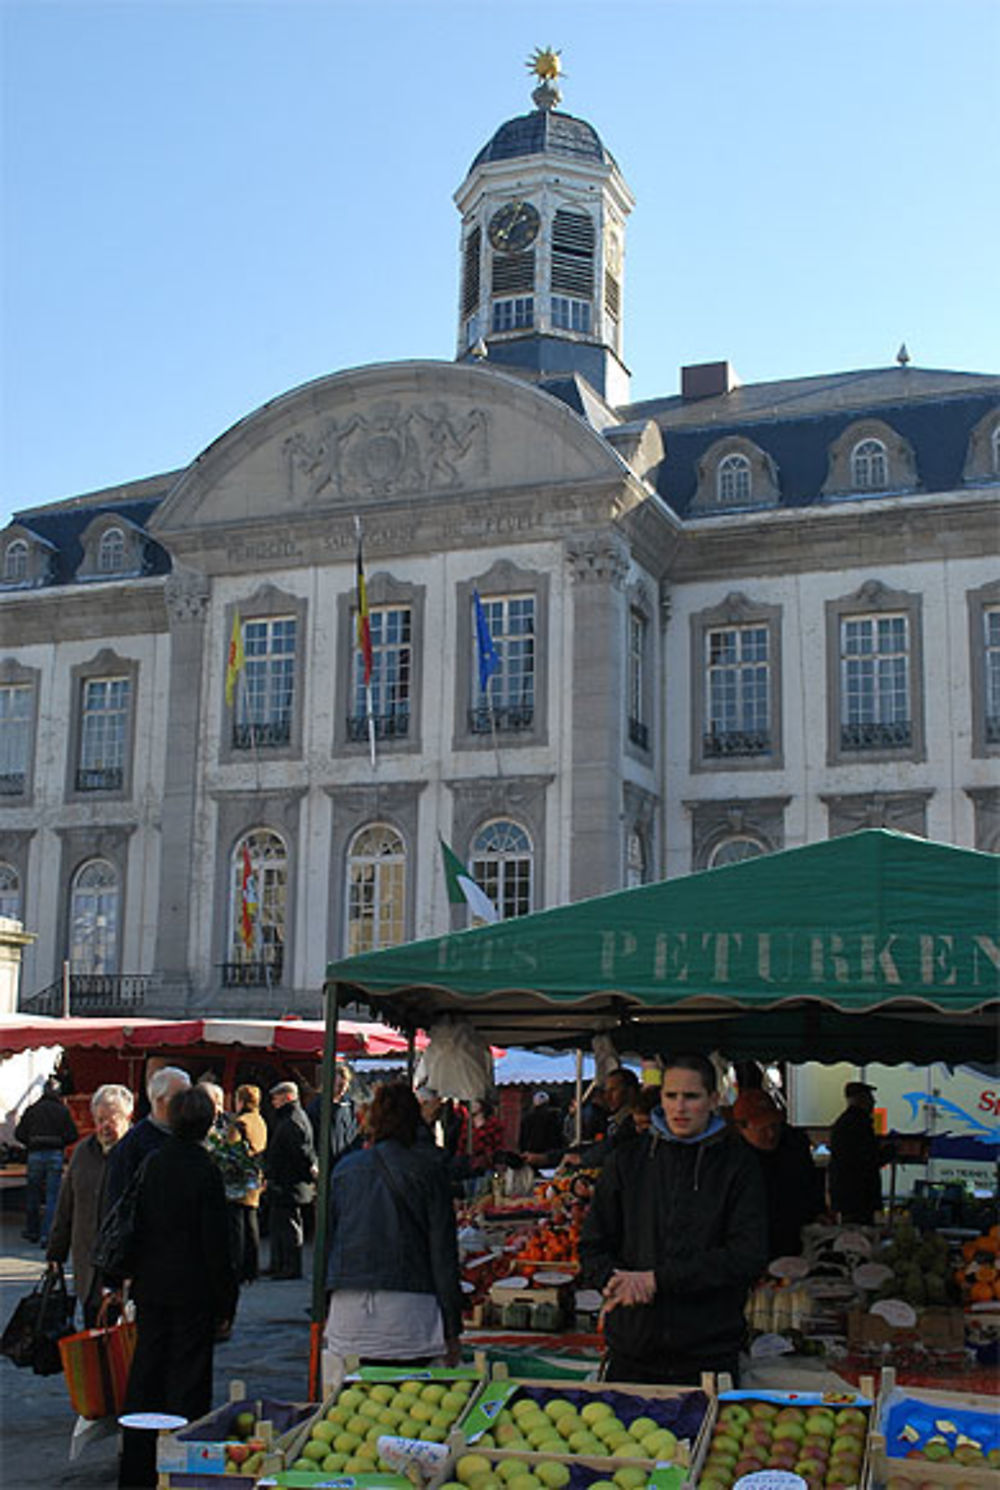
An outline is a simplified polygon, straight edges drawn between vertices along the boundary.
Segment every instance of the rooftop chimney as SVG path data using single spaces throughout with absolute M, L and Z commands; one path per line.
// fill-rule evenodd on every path
M 697 400 L 729 393 L 739 385 L 739 379 L 728 360 L 682 367 L 681 372 L 681 395 L 684 400 Z

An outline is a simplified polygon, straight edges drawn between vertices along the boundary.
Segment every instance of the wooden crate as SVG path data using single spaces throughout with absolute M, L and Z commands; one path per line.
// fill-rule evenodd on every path
M 277 1471 L 284 1466 L 286 1449 L 300 1431 L 298 1420 L 281 1435 L 275 1435 L 273 1422 L 260 1418 L 264 1399 L 249 1397 L 244 1382 L 235 1380 L 230 1382 L 227 1402 L 204 1417 L 175 1432 L 160 1434 L 157 1446 L 157 1465 L 161 1490 L 220 1490 L 223 1484 L 242 1490 L 251 1490 L 261 1475 Z M 227 1473 L 224 1448 L 227 1424 L 241 1411 L 253 1411 L 257 1417 L 253 1437 L 266 1445 L 262 1466 L 252 1474 Z M 311 1417 L 311 1407 L 307 1404 L 279 1404 L 298 1419 Z
M 762 1400 L 790 1406 L 827 1406 L 835 1409 L 850 1406 L 860 1406 L 868 1415 L 868 1429 L 863 1457 L 858 1476 L 858 1486 L 866 1484 L 870 1448 L 871 1430 L 875 1409 L 875 1378 L 862 1377 L 859 1392 L 829 1393 L 747 1389 L 733 1392 L 728 1376 L 721 1376 L 718 1383 L 718 1390 L 711 1399 L 705 1425 L 699 1439 L 698 1452 L 692 1463 L 692 1485 L 698 1484 L 706 1462 L 718 1419 L 719 1409 L 729 1401 L 753 1402 Z
M 642 1384 L 580 1381 L 563 1378 L 532 1378 L 519 1381 L 509 1379 L 505 1365 L 499 1364 L 493 1368 L 493 1383 L 507 1383 L 515 1389 L 508 1401 L 517 1401 L 517 1389 L 530 1397 L 538 1393 L 570 1400 L 583 1397 L 599 1402 L 612 1393 L 632 1399 L 637 1404 L 674 1400 L 689 1392 L 699 1390 L 699 1386 L 662 1386 Z M 707 1399 L 705 1414 L 693 1442 L 680 1440 L 674 1462 L 684 1469 L 695 1459 L 710 1417 L 715 1384 L 714 1378 L 707 1373 L 699 1384 Z M 615 1469 L 629 1465 L 653 1471 L 657 1460 L 609 1456 L 587 1456 L 590 1466 L 603 1468 L 606 1478 L 611 1478 Z M 471 1426 L 479 1427 L 482 1405 L 489 1397 L 490 1389 L 486 1388 L 475 1406 L 478 1411 L 471 1411 L 459 1426 L 465 1451 L 477 1452 L 477 1437 L 469 1437 Z M 537 1453 L 521 1449 L 488 1448 L 482 1452 L 499 1459 L 510 1457 L 522 1459 L 529 1465 L 560 1457 L 549 1453 Z M 576 1463 L 586 1456 L 566 1455 L 565 1463 Z
M 286 1451 L 284 1465 L 289 1467 L 301 1454 L 302 1448 L 310 1438 L 313 1426 L 336 1404 L 345 1388 L 364 1381 L 373 1384 L 398 1384 L 405 1380 L 420 1380 L 427 1383 L 436 1381 L 442 1384 L 455 1380 L 470 1380 L 475 1384 L 460 1418 L 464 1417 L 475 1402 L 486 1380 L 485 1358 L 479 1356 L 474 1367 L 413 1369 L 389 1368 L 366 1368 L 362 1375 L 356 1371 L 356 1359 L 338 1357 L 339 1363 L 333 1374 L 333 1390 L 324 1393 L 324 1399 L 300 1426 Z M 350 1478 L 350 1474 L 336 1478 Z
M 971 1490 L 997 1490 L 1000 1485 L 1000 1470 L 987 1466 L 965 1466 L 951 1462 L 920 1460 L 890 1456 L 883 1429 L 897 1388 L 907 1396 L 927 1405 L 946 1418 L 957 1412 L 976 1411 L 996 1423 L 1000 1414 L 1000 1401 L 993 1396 L 945 1391 L 922 1387 L 899 1386 L 894 1369 L 888 1368 L 882 1372 L 874 1415 L 869 1452 L 869 1477 L 864 1484 L 872 1490 L 882 1490 L 891 1476 L 902 1484 L 916 1486 L 931 1483 L 945 1490 L 950 1486 L 967 1486 Z

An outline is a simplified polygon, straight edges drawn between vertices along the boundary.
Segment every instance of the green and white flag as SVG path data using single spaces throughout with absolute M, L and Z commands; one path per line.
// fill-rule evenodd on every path
M 499 920 L 497 909 L 469 873 L 456 854 L 440 838 L 449 901 L 454 904 L 467 904 L 473 916 L 481 921 L 492 924 Z

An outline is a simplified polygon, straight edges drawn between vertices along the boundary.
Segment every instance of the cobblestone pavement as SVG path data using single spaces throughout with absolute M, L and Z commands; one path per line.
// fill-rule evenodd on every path
M 4 1490 L 55 1490 L 59 1487 L 102 1488 L 117 1485 L 117 1436 L 113 1429 L 87 1442 L 72 1463 L 69 1455 L 75 1420 L 62 1376 L 40 1377 L 0 1357 L 0 1487 Z M 225 1401 L 231 1379 L 244 1380 L 251 1395 L 291 1401 L 306 1401 L 309 1345 L 310 1257 L 307 1251 L 305 1280 L 272 1282 L 265 1278 L 242 1290 L 239 1309 L 231 1340 L 215 1347 L 213 1403 Z M 31 1288 L 44 1270 L 42 1249 L 21 1239 L 22 1214 L 6 1209 L 0 1213 L 0 1330 L 6 1324 L 19 1298 Z

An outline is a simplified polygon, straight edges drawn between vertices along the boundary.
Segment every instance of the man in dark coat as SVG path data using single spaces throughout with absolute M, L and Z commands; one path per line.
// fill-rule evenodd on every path
M 533 1096 L 531 1105 L 521 1120 L 518 1142 L 518 1149 L 527 1162 L 539 1167 L 557 1164 L 564 1150 L 561 1115 L 552 1103 L 548 1091 L 537 1091 Z
M 749 1089 L 740 1093 L 732 1109 L 733 1123 L 741 1137 L 756 1153 L 765 1185 L 768 1222 L 768 1253 L 770 1258 L 800 1254 L 802 1250 L 802 1228 L 825 1210 L 822 1175 L 813 1162 L 809 1140 L 805 1133 L 787 1123 L 783 1112 L 768 1094 L 758 1089 Z
M 188 1087 L 176 1092 L 169 1105 L 170 1135 L 144 1166 L 137 1202 L 135 1248 L 130 1269 L 137 1312 L 137 1343 L 126 1394 L 124 1413 L 164 1412 L 178 1414 L 193 1421 L 211 1409 L 213 1350 L 216 1334 L 234 1317 L 238 1286 L 231 1257 L 224 1185 L 220 1171 L 203 1144 L 216 1115 L 212 1097 L 201 1087 Z M 120 1487 L 156 1487 L 156 1433 L 128 1428 L 124 1430 L 119 1483 Z
M 643 1383 L 697 1383 L 703 1371 L 728 1372 L 737 1381 L 740 1348 L 745 1334 L 744 1307 L 748 1290 L 767 1262 L 766 1210 L 763 1184 L 755 1157 L 717 1114 L 716 1070 L 700 1055 L 680 1055 L 667 1060 L 661 1091 L 661 1110 L 653 1114 L 649 1133 L 614 1149 L 605 1161 L 581 1235 L 580 1256 L 586 1283 L 603 1290 L 609 1380 Z
M 565 1154 L 565 1162 L 584 1167 L 599 1167 L 614 1150 L 637 1137 L 633 1113 L 639 1099 L 640 1083 L 634 1071 L 624 1066 L 610 1072 L 604 1084 L 603 1092 L 607 1113 L 603 1137 L 581 1148 L 573 1147 Z
M 169 1105 L 174 1095 L 190 1086 L 190 1076 L 182 1068 L 165 1066 L 156 1070 L 149 1079 L 146 1092 L 150 1103 L 150 1112 L 131 1128 L 115 1146 L 109 1158 L 106 1192 L 106 1208 L 110 1209 L 126 1188 L 131 1177 L 149 1155 L 164 1144 L 170 1133 L 168 1118 Z
M 863 1082 L 853 1081 L 846 1084 L 844 1094 L 847 1105 L 831 1129 L 829 1175 L 830 1205 L 844 1223 L 872 1225 L 876 1211 L 882 1208 L 880 1169 L 882 1158 L 880 1143 L 874 1129 L 873 1119 L 875 1087 Z
M 311 1125 L 299 1101 L 299 1090 L 296 1082 L 284 1081 L 271 1088 L 270 1097 L 275 1116 L 265 1156 L 265 1168 L 270 1224 L 270 1277 L 277 1279 L 301 1278 L 302 1270 L 303 1221 L 302 1208 L 314 1199 L 318 1166 Z
M 27 1149 L 26 1182 L 26 1223 L 23 1235 L 26 1240 L 46 1244 L 54 1215 L 62 1176 L 65 1148 L 78 1140 L 78 1130 L 61 1098 L 59 1083 L 50 1077 L 44 1084 L 42 1095 L 25 1109 L 15 1128 L 14 1141 Z

